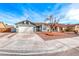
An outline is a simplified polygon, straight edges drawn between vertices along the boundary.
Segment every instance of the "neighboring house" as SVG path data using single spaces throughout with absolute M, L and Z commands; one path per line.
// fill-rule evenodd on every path
M 8 25 L 3 23 L 4 22 L 0 22 L 0 32 L 11 32 L 11 27 L 8 27 Z
M 75 27 L 75 31 L 76 29 L 79 33 L 79 24 L 76 24 Z
M 10 28 L 11 30 L 11 32 L 16 32 L 16 28 L 14 26 L 10 25 L 6 25 L 6 28 Z
M 34 32 L 35 24 L 30 21 L 26 20 L 16 23 L 16 32 L 20 32 L 23 33 L 21 32 L 25 33 L 28 32 L 26 33 L 30 32 Z
M 79 33 L 79 24 L 68 24 L 67 26 L 67 30 L 68 29 L 71 31 L 78 31 Z
M 52 31 L 61 32 L 67 32 L 78 31 L 79 33 L 79 24 L 52 24 L 52 29 L 53 27 Z

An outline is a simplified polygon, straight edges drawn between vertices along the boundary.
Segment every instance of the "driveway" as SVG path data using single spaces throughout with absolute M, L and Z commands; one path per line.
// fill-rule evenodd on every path
M 59 53 L 63 53 L 61 55 L 67 55 L 70 53 L 66 53 L 65 51 L 71 51 L 71 48 L 72 50 L 73 48 L 72 53 L 74 49 L 77 53 L 77 56 L 78 54 L 79 56 L 79 49 L 75 47 L 79 47 L 79 37 L 77 36 L 78 37 L 66 38 L 62 39 L 50 40 L 46 41 L 41 38 L 41 37 L 34 33 L 29 33 L 31 34 L 25 33 L 0 33 L 0 55 L 16 55 L 14 56 L 19 55 L 60 55 Z M 73 53 L 72 55 L 76 54 L 76 53 Z M 71 56 L 71 52 L 70 54 Z

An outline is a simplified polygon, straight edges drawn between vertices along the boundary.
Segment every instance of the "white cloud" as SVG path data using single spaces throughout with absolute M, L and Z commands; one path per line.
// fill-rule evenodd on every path
M 57 4 L 54 8 L 55 9 L 52 9 L 52 11 L 45 10 L 44 12 L 40 13 L 35 11 L 35 9 L 29 8 L 31 9 L 27 9 L 23 7 L 20 9 L 24 9 L 21 11 L 23 11 L 23 15 L 19 17 L 16 16 L 18 15 L 11 14 L 7 12 L 5 13 L 1 13 L 0 15 L 0 19 L 1 19 L 8 22 L 9 23 L 16 23 L 20 21 L 25 20 L 29 17 L 31 20 L 31 21 L 42 22 L 48 17 L 48 15 L 54 14 L 52 13 L 55 12 L 54 15 L 54 17 L 61 18 L 61 16 L 63 16 L 61 20 L 60 18 L 61 22 L 60 20 L 61 23 L 73 22 L 73 20 L 77 20 L 78 22 L 79 18 L 78 20 L 79 16 L 79 10 L 78 6 L 79 4 L 71 4 L 68 6 L 64 6 L 62 7 L 58 10 L 56 9 L 60 6 L 62 5 L 61 4 Z M 50 6 L 47 8 L 51 8 Z M 47 23 L 50 21 L 46 21 Z M 57 11 L 57 15 L 56 13 Z M 59 13 L 58 14 L 58 12 L 59 12 Z M 68 19 L 68 20 L 67 21 L 67 19 Z
M 65 5 L 63 9 L 63 7 L 58 11 L 61 12 L 56 15 L 60 16 L 65 16 L 61 19 L 60 23 L 78 23 L 79 21 L 79 4 L 70 4 L 67 8 Z
M 70 9 L 66 15 L 66 17 L 67 17 L 72 20 L 79 20 L 79 9 L 71 9 L 71 11 Z

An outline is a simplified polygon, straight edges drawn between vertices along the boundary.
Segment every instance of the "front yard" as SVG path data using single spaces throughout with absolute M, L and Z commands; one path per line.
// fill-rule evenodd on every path
M 79 35 L 74 33 L 75 32 L 62 32 L 64 33 L 58 32 L 37 32 L 38 35 L 45 40 L 52 40 L 56 39 L 60 39 L 64 38 L 62 39 L 66 38 L 70 38 L 74 37 L 79 36 Z

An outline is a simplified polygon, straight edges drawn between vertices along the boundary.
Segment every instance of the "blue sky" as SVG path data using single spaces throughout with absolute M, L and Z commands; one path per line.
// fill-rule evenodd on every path
M 20 21 L 28 19 L 29 20 L 33 22 L 46 22 L 44 20 L 50 15 L 52 15 L 58 19 L 61 18 L 60 21 L 60 23 L 64 23 L 69 24 L 67 23 L 71 24 L 74 23 L 72 24 L 77 23 L 79 23 L 79 4 L 73 4 L 69 3 L 71 4 L 67 3 L 34 3 L 36 4 L 32 3 L 1 3 L 0 6 L 0 21 L 4 22 L 8 24 L 14 24 Z

